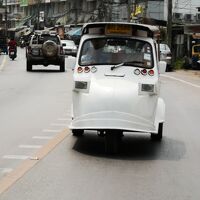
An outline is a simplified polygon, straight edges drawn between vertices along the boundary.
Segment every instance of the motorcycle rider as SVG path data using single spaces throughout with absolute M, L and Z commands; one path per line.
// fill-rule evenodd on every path
M 25 43 L 25 39 L 22 35 L 19 40 L 19 44 L 21 48 L 25 47 L 26 46 Z
M 9 50 L 9 56 L 13 61 L 17 56 L 17 43 L 14 38 L 11 38 L 8 44 Z
M 14 38 L 11 38 L 8 44 L 9 50 L 12 49 L 16 50 L 15 51 L 16 54 L 17 52 L 17 43 Z

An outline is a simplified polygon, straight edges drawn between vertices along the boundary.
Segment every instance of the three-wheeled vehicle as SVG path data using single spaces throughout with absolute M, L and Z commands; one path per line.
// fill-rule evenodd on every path
M 120 139 L 125 132 L 141 132 L 150 133 L 152 139 L 158 140 L 162 140 L 163 125 L 165 118 L 165 103 L 159 96 L 159 77 L 160 73 L 164 73 L 166 68 L 166 62 L 159 60 L 157 40 L 159 36 L 159 30 L 157 27 L 139 24 L 130 23 L 104 22 L 98 23 L 90 23 L 83 26 L 82 34 L 73 75 L 73 93 L 72 120 L 69 127 L 74 135 L 78 136 L 83 134 L 87 130 L 95 130 L 100 135 L 105 137 L 105 150 L 108 152 L 117 152 L 120 144 Z

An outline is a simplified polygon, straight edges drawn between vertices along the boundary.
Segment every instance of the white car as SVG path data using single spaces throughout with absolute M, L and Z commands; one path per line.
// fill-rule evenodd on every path
M 65 55 L 70 55 L 75 57 L 77 53 L 77 47 L 74 42 L 73 40 L 61 40 L 62 46 L 63 46 L 63 50 Z
M 105 136 L 105 148 L 107 152 L 114 152 L 118 151 L 119 143 L 120 139 L 124 132 L 141 132 L 150 133 L 152 139 L 162 140 L 163 125 L 165 118 L 165 103 L 159 96 L 159 74 L 165 72 L 166 67 L 166 63 L 162 61 L 158 61 L 158 50 L 156 40 L 159 30 L 155 27 L 140 24 L 126 23 L 109 23 L 103 22 L 87 24 L 83 27 L 83 34 L 77 55 L 73 76 L 73 93 L 72 120 L 69 127 L 72 131 L 73 135 L 82 135 L 85 131 L 90 130 L 97 131 L 101 136 Z
M 160 59 L 161 61 L 165 61 L 167 63 L 167 67 L 166 69 L 167 71 L 171 71 L 172 69 L 172 65 L 171 67 L 172 61 L 172 54 L 170 49 L 168 45 L 163 43 L 160 43 Z

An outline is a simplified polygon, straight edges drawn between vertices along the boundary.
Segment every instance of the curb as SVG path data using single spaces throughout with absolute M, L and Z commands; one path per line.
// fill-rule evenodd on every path
M 181 74 L 190 75 L 199 76 L 200 78 L 200 70 L 177 70 L 174 72 Z

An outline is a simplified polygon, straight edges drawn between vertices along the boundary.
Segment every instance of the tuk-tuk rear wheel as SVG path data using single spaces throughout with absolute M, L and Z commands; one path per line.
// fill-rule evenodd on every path
M 161 141 L 162 140 L 163 132 L 163 123 L 159 123 L 158 129 L 158 133 L 157 134 L 153 133 L 151 133 L 151 138 L 152 140 Z
M 27 71 L 32 71 L 32 63 L 31 62 L 27 60 L 26 67 L 27 67 Z
M 123 134 L 122 131 L 114 130 L 107 130 L 105 136 L 105 152 L 109 154 L 113 154 L 118 153 L 120 149 L 121 139 Z

